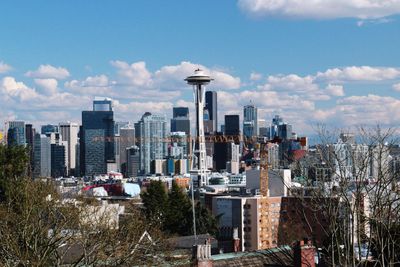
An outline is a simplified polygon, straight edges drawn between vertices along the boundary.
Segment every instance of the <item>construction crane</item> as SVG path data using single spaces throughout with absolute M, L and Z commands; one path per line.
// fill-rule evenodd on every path
M 260 146 L 260 155 L 259 153 L 260 159 L 260 208 L 259 213 L 260 229 L 260 233 L 259 235 L 261 243 L 261 249 L 267 249 L 272 247 L 272 233 L 270 216 L 269 211 L 270 213 L 270 206 L 268 192 L 268 185 L 269 181 L 268 172 L 268 142 L 261 142 L 259 148 Z

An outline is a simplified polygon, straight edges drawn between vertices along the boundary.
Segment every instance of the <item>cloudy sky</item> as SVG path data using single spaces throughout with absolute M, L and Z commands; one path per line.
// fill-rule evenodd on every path
M 298 133 L 311 133 L 318 122 L 341 128 L 359 124 L 399 126 L 400 120 L 400 0 L 219 0 L 187 1 L 125 0 L 21 1 L 13 0 L 0 2 L 1 19 L 0 29 L 0 129 L 6 120 L 17 119 L 30 122 L 37 126 L 47 123 L 57 123 L 66 120 L 80 122 L 82 110 L 90 110 L 93 96 L 106 96 L 115 99 L 115 119 L 136 122 L 145 111 L 172 116 L 172 106 L 193 106 L 192 90 L 182 80 L 199 67 L 209 72 L 215 80 L 208 88 L 218 91 L 220 125 L 224 114 L 241 114 L 243 105 L 253 102 L 259 107 L 259 117 L 270 121 L 274 114 L 279 114 L 295 126 Z

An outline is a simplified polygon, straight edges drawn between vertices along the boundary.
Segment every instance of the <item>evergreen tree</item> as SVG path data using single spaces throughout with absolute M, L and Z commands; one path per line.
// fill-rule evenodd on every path
M 165 185 L 160 181 L 151 181 L 150 185 L 148 186 L 147 191 L 141 194 L 142 201 L 144 206 L 144 210 L 146 217 L 150 223 L 156 223 L 157 225 L 164 226 L 165 221 L 168 210 L 168 196 L 166 192 Z
M 196 226 L 197 234 L 206 234 L 206 233 L 210 234 L 214 236 L 218 233 L 218 218 L 215 218 L 209 210 L 199 202 L 198 202 L 195 207 L 196 213 Z
M 175 181 L 173 181 L 171 190 L 168 195 L 168 210 L 166 223 L 165 228 L 168 232 L 177 234 L 182 235 L 190 235 L 191 233 L 192 217 L 191 202 L 189 198 L 185 192 L 178 185 Z
M 7 188 L 11 182 L 22 178 L 26 176 L 29 164 L 29 158 L 26 147 L 20 146 L 5 146 L 0 144 L 0 200 L 4 201 L 6 196 Z

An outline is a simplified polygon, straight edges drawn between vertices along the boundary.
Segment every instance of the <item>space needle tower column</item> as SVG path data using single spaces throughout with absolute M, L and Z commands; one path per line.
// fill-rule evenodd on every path
M 204 131 L 203 112 L 204 108 L 205 96 L 205 85 L 209 84 L 213 79 L 209 76 L 205 74 L 201 69 L 197 69 L 193 76 L 188 76 L 185 80 L 188 84 L 193 86 L 194 100 L 196 108 L 196 133 L 195 146 L 193 152 L 195 159 L 191 160 L 196 160 L 193 168 L 191 172 L 192 174 L 197 176 L 198 186 L 200 187 L 205 186 L 208 182 L 208 171 L 206 163 L 206 151 Z

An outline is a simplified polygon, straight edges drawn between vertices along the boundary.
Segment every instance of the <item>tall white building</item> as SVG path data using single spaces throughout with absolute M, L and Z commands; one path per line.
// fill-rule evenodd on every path
M 76 167 L 76 150 L 78 142 L 78 139 L 79 125 L 76 123 L 69 122 L 59 123 L 59 129 L 61 136 L 62 141 L 63 141 L 67 142 L 67 146 L 68 162 L 68 170 L 75 169 Z
M 151 174 L 151 161 L 158 159 L 164 159 L 168 154 L 167 144 L 166 140 L 167 132 L 167 120 L 165 115 L 153 115 L 147 111 L 142 117 L 140 121 L 136 125 L 135 123 L 135 128 L 138 132 L 138 138 L 140 157 L 140 168 L 142 173 L 147 174 Z

